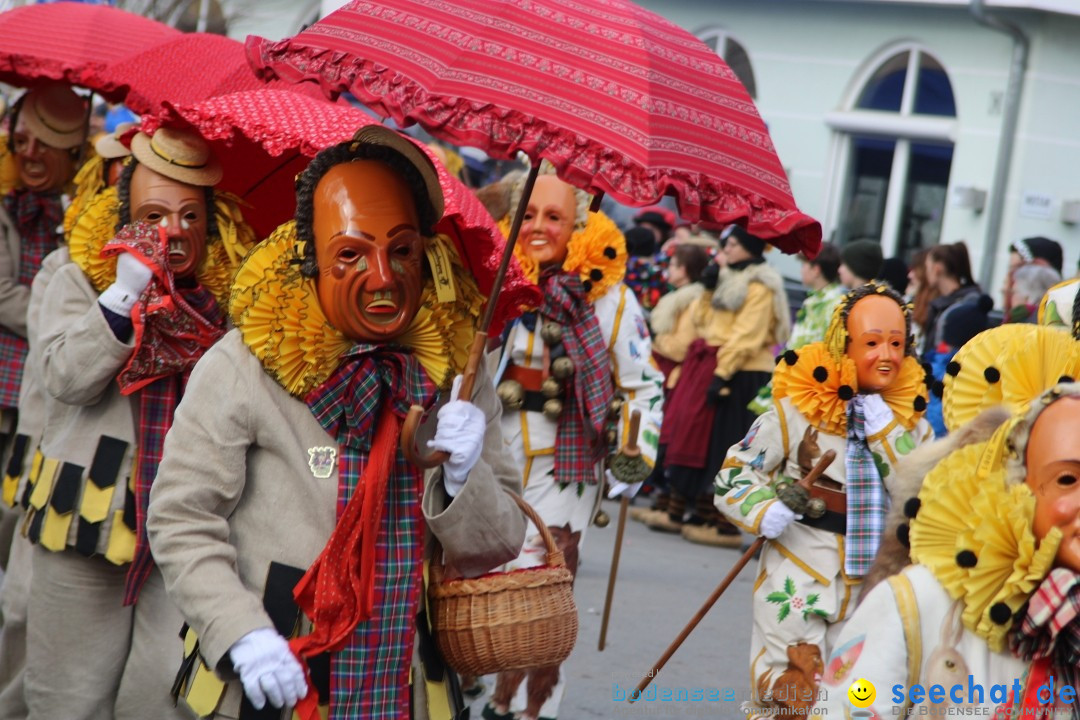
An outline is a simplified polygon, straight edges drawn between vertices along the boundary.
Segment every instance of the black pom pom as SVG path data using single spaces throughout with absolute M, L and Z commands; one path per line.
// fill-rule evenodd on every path
M 976 566 L 977 562 L 977 556 L 972 550 L 962 550 L 956 554 L 955 560 L 958 566 L 964 568 L 971 568 Z
M 1000 371 L 992 366 L 985 369 L 983 374 L 985 379 L 991 384 L 995 384 L 1000 381 Z
M 1010 621 L 1012 616 L 1009 606 L 1000 602 L 993 605 L 990 609 L 990 618 L 995 624 L 1004 625 Z
M 604 248 L 603 253 L 606 258 L 613 260 L 617 257 L 617 252 L 612 246 L 608 246 Z
M 961 371 L 961 364 L 955 361 L 950 361 L 946 367 L 946 373 L 955 378 Z
M 908 524 L 901 524 L 897 527 L 896 534 L 898 541 L 905 547 L 910 547 L 910 540 L 909 536 L 910 530 Z
M 813 371 L 813 377 L 817 382 L 822 383 L 826 381 L 828 377 L 828 373 L 827 369 L 822 366 L 816 366 Z
M 928 363 L 920 363 L 925 375 L 931 377 L 933 376 L 933 371 L 932 366 Z
M 790 366 L 792 366 L 797 363 L 798 359 L 798 355 L 795 351 L 789 350 L 784 353 L 783 358 L 786 363 Z
M 905 502 L 903 510 L 905 516 L 911 519 L 915 518 L 921 507 L 921 501 L 917 496 L 909 499 Z
M 838 390 L 838 395 L 840 399 L 846 401 L 851 399 L 854 395 L 854 391 L 850 386 L 845 384 L 840 386 Z
M 922 412 L 926 410 L 927 404 L 927 399 L 920 395 L 914 399 L 913 406 L 916 412 Z
M 1072 376 L 1064 375 L 1058 379 L 1058 383 L 1072 383 L 1076 381 Z
M 603 279 L 603 274 L 601 270 L 595 268 L 590 271 L 589 275 L 590 279 L 594 282 L 598 282 Z
M 944 387 L 943 383 L 939 381 L 935 381 L 932 386 L 931 389 L 935 396 L 939 398 L 943 397 L 943 393 Z
M 591 292 L 592 288 L 592 282 L 589 280 L 585 280 L 582 284 L 585 291 L 587 292 Z

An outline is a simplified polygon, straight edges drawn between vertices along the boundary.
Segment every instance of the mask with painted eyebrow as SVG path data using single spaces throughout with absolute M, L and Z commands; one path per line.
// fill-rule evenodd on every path
M 848 315 L 847 324 L 849 343 L 846 353 L 855 363 L 859 392 L 881 392 L 893 384 L 898 377 L 905 350 L 906 326 L 903 312 L 898 304 L 889 297 L 878 295 L 869 295 L 855 302 Z

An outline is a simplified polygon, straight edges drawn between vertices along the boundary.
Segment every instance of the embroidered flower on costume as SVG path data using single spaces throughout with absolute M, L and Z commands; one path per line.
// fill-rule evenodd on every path
M 784 590 L 771 592 L 766 597 L 766 601 L 780 605 L 777 616 L 778 622 L 784 621 L 792 612 L 801 613 L 804 620 L 808 619 L 811 614 L 821 617 L 828 617 L 828 613 L 824 610 L 814 607 L 820 599 L 820 595 L 816 593 L 810 594 L 804 598 L 796 594 L 796 585 L 790 577 L 785 577 Z

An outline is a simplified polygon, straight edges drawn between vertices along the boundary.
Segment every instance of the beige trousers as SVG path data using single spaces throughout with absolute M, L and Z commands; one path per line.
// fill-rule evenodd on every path
M 121 605 L 127 568 L 115 566 L 99 557 L 86 558 L 70 550 L 56 553 L 34 546 L 27 633 L 28 648 L 25 685 L 30 720 L 134 720 L 184 718 L 186 714 L 174 706 L 169 690 L 183 654 L 179 633 L 183 619 L 166 596 L 160 572 L 153 571 L 134 608 Z
M 3 585 L 0 589 L 0 610 L 3 616 L 3 626 L 0 630 L 0 720 L 25 720 L 28 714 L 24 691 L 24 680 L 26 657 L 27 610 L 28 605 L 33 545 L 17 531 L 14 535 Z

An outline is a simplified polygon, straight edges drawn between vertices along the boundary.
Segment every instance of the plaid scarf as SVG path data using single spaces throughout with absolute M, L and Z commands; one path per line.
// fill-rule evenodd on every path
M 865 431 L 864 395 L 857 395 L 848 403 L 847 436 L 845 459 L 847 510 L 845 552 L 845 573 L 852 577 L 862 577 L 868 572 L 876 554 L 884 527 L 884 519 L 890 503 L 867 442 Z
M 139 417 L 133 478 L 137 530 L 134 557 L 127 574 L 124 599 L 125 606 L 134 604 L 154 565 L 145 528 L 151 486 L 161 460 L 164 442 L 191 371 L 199 359 L 224 333 L 225 319 L 213 295 L 203 287 L 178 288 L 168 266 L 165 230 L 140 223 L 123 228 L 101 252 L 106 256 L 129 252 L 153 269 L 153 277 L 132 312 L 135 351 L 116 379 L 123 395 L 139 394 Z
M 63 209 L 60 195 L 56 193 L 39 193 L 23 189 L 9 192 L 3 199 L 4 208 L 16 226 L 20 239 L 17 282 L 22 286 L 29 287 L 40 268 L 44 257 L 58 247 L 62 234 L 57 232 L 63 221 Z M 0 408 L 17 408 L 20 385 L 27 351 L 26 339 L 0 326 Z
M 1027 661 L 1048 659 L 1058 679 L 1057 686 L 1070 685 L 1075 688 L 1080 680 L 1080 575 L 1070 569 L 1060 567 L 1052 570 L 1029 599 L 1025 613 L 1010 633 L 1010 649 L 1015 656 Z M 1071 704 L 1072 718 L 1080 718 L 1080 708 L 1076 702 Z
M 323 551 L 293 591 L 298 604 L 314 625 L 311 634 L 291 640 L 290 646 L 306 669 L 306 659 L 327 651 L 332 652 L 330 718 L 398 719 L 410 717 L 409 675 L 416 615 L 422 582 L 424 524 L 420 506 L 424 480 L 422 471 L 407 463 L 397 448 L 402 419 L 412 403 L 428 407 L 436 400 L 436 389 L 413 354 L 385 346 L 358 344 L 346 354 L 332 376 L 304 400 L 322 427 L 339 442 L 338 522 Z M 319 720 L 317 692 L 311 691 L 295 708 L 301 720 Z
M 592 306 L 579 276 L 558 271 L 550 271 L 543 274 L 539 282 L 545 299 L 539 311 L 543 317 L 563 326 L 563 344 L 575 370 L 572 384 L 567 393 L 563 412 L 558 422 L 554 466 L 555 478 L 558 483 L 581 482 L 596 483 L 595 464 L 605 456 L 608 450 L 603 441 L 610 405 L 615 393 L 608 351 Z

